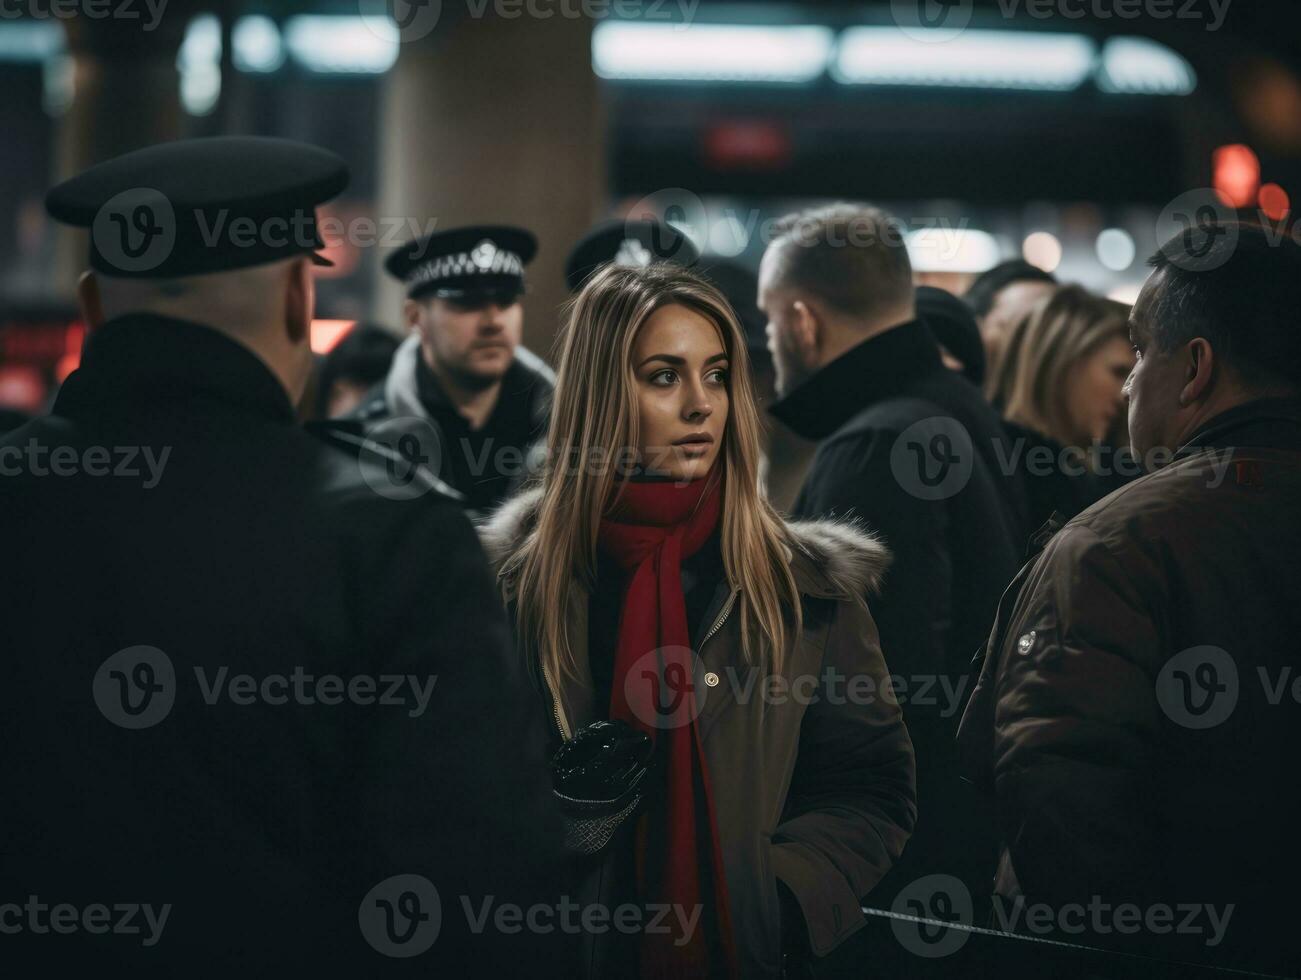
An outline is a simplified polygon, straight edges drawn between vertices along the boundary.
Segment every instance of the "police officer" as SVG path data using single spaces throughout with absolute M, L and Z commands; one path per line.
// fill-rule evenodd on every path
M 114 975 L 340 975 L 436 968 L 510 949 L 511 937 L 486 934 L 480 948 L 470 941 L 458 896 L 494 893 L 499 901 L 533 901 L 560 848 L 540 746 L 544 734 L 516 666 L 486 560 L 460 506 L 432 488 L 392 487 L 384 465 L 316 439 L 296 424 L 294 407 L 309 374 L 317 205 L 342 191 L 348 176 L 342 160 L 322 149 L 277 139 L 216 138 L 173 142 L 133 152 L 93 168 L 50 191 L 46 205 L 55 219 L 90 230 L 90 265 L 77 290 L 90 335 L 80 366 L 66 381 L 50 414 L 0 438 L 0 585 L 7 641 L 0 710 L 5 817 L 0 843 L 1 971 L 17 977 L 63 965 Z
M 385 269 L 405 284 L 404 321 L 413 334 L 398 348 L 388 375 L 356 412 L 371 440 L 400 452 L 415 466 L 428 469 L 460 494 L 473 517 L 488 514 L 540 465 L 555 374 L 539 357 L 522 346 L 524 269 L 537 251 L 536 238 L 527 230 L 505 226 L 472 226 L 433 233 L 406 244 L 387 259 Z
M 686 267 L 694 265 L 699 258 L 699 251 L 690 238 L 669 224 L 646 218 L 621 220 L 613 219 L 597 224 L 575 243 L 567 257 L 565 273 L 567 287 L 571 293 L 578 293 L 591 275 L 607 264 L 636 267 L 645 267 L 655 262 L 670 261 Z

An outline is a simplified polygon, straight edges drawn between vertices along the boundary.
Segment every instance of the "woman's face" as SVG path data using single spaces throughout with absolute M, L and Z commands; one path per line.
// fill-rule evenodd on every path
M 682 305 L 668 305 L 657 310 L 641 328 L 633 347 L 633 365 L 640 424 L 639 460 L 646 471 L 680 480 L 693 480 L 707 474 L 721 450 L 729 409 L 729 363 L 719 331 L 708 318 Z
M 1133 351 L 1125 338 L 1113 337 L 1081 360 L 1067 375 L 1066 392 L 1068 420 L 1077 439 L 1090 442 L 1103 440 L 1124 405 L 1122 387 L 1135 362 Z

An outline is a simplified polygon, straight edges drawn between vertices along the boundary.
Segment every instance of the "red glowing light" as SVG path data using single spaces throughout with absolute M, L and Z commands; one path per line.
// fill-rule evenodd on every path
M 354 320 L 313 319 L 311 326 L 310 342 L 313 353 L 325 355 L 337 345 L 355 324 Z
M 46 397 L 46 385 L 37 369 L 29 365 L 9 364 L 0 366 L 0 406 L 12 407 L 31 414 L 39 413 Z
M 1219 198 L 1226 206 L 1237 208 L 1249 207 L 1256 199 L 1260 178 L 1260 165 L 1257 156 L 1248 146 L 1241 144 L 1231 144 L 1217 148 L 1213 154 L 1213 184 Z
M 753 170 L 779 170 L 788 164 L 792 154 L 792 140 L 786 128 L 776 123 L 760 120 L 733 120 L 718 123 L 705 132 L 703 140 L 706 159 L 711 167 L 718 170 L 746 169 Z
M 1286 219 L 1290 211 L 1290 198 L 1284 189 L 1276 183 L 1267 183 L 1260 188 L 1258 199 L 1258 205 L 1266 217 L 1275 222 L 1280 222 Z

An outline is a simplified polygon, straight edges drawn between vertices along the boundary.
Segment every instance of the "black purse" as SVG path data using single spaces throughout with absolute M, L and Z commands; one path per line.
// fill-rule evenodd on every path
M 551 762 L 553 788 L 567 822 L 566 847 L 587 856 L 598 854 L 606 847 L 616 831 L 638 812 L 645 798 L 655 747 L 650 737 L 620 720 L 596 722 L 584 728 L 557 750 Z

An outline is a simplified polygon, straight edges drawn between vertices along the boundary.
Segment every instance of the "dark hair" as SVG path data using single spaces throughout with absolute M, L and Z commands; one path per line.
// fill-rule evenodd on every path
M 902 226 L 884 210 L 868 205 L 840 203 L 787 215 L 776 224 L 773 247 L 779 250 L 776 277 L 778 283 L 796 285 L 813 293 L 835 309 L 854 316 L 870 316 L 912 299 L 913 291 L 911 269 Z
M 1143 323 L 1157 349 L 1167 352 L 1199 336 L 1209 341 L 1216 356 L 1233 367 L 1246 382 L 1268 386 L 1301 387 L 1301 333 L 1295 321 L 1301 308 L 1301 245 L 1282 230 L 1272 236 L 1257 225 L 1228 223 L 1190 229 L 1169 240 L 1147 262 L 1156 271 L 1141 299 Z
M 1010 259 L 996 265 L 977 276 L 970 285 L 963 297 L 976 316 L 983 317 L 989 312 L 998 293 L 1007 286 L 1023 281 L 1034 281 L 1056 284 L 1057 280 L 1052 274 L 1022 259 Z
M 318 376 L 318 417 L 324 418 L 334 382 L 342 380 L 368 386 L 378 383 L 386 376 L 399 343 L 398 339 L 387 329 L 374 325 L 357 323 L 322 359 Z

